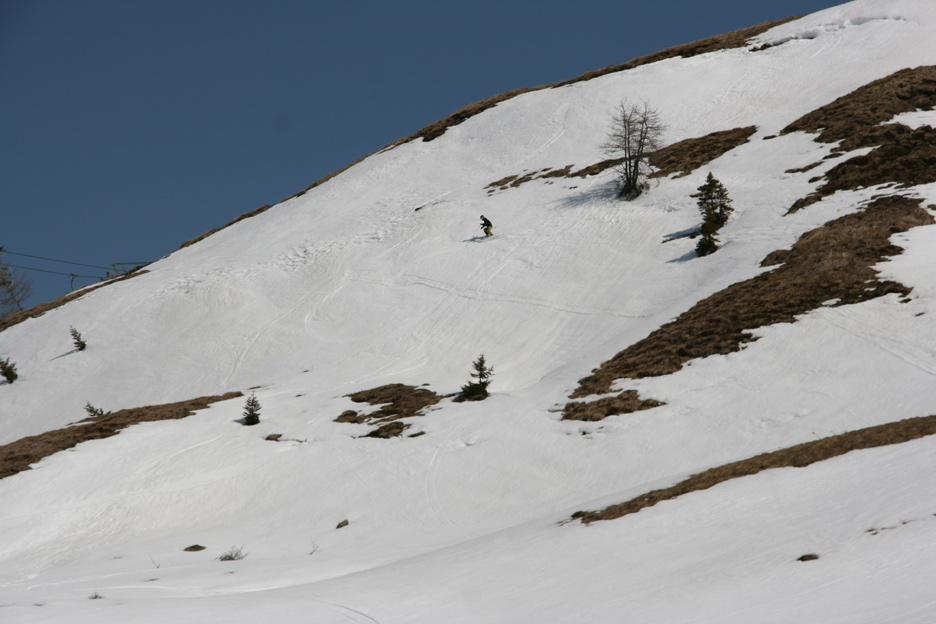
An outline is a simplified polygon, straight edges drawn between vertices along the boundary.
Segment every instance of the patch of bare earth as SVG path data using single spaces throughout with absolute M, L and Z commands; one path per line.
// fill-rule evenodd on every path
M 660 406 L 665 404 L 652 399 L 641 399 L 635 390 L 627 390 L 616 396 L 603 398 L 589 402 L 575 402 L 567 403 L 563 412 L 563 420 L 592 421 L 598 421 L 610 416 L 627 414 Z
M 687 175 L 733 149 L 747 142 L 757 129 L 756 125 L 722 131 L 718 131 L 702 137 L 686 139 L 672 144 L 649 155 L 649 162 L 656 170 L 649 177 L 663 177 L 676 173 L 678 178 Z M 622 157 L 603 161 L 572 172 L 572 164 L 559 169 L 548 167 L 542 170 L 509 176 L 493 182 L 485 187 L 489 193 L 515 188 L 529 181 L 562 177 L 566 178 L 585 177 L 596 175 L 623 162 Z
M 402 384 L 391 384 L 347 395 L 355 403 L 366 403 L 376 406 L 381 406 L 378 411 L 367 413 L 348 410 L 335 419 L 335 422 L 376 425 L 380 425 L 364 437 L 386 438 L 397 437 L 410 427 L 409 423 L 399 422 L 403 419 L 422 415 L 422 411 L 446 398 L 424 388 L 419 388 Z
M 613 505 L 597 511 L 579 511 L 572 514 L 572 519 L 578 519 L 587 524 L 595 521 L 616 519 L 688 493 L 704 490 L 729 480 L 756 474 L 764 470 L 788 467 L 803 467 L 857 450 L 897 444 L 936 434 L 936 415 L 908 419 L 849 432 L 771 452 L 701 472 L 671 487 L 652 491 L 625 502 Z
M 147 270 L 138 269 L 129 272 L 121 276 L 96 285 L 73 292 L 50 302 L 46 302 L 19 312 L 14 313 L 0 319 L 0 331 L 3 331 L 13 326 L 32 318 L 36 318 L 51 310 L 55 309 L 98 289 L 114 283 L 147 273 Z
M 106 438 L 118 434 L 120 430 L 132 425 L 144 422 L 181 419 L 191 415 L 196 411 L 205 408 L 212 403 L 242 396 L 241 392 L 232 392 L 217 396 L 202 397 L 176 403 L 125 409 L 95 417 L 88 418 L 68 427 L 24 438 L 0 447 L 0 479 L 29 469 L 31 465 L 48 456 L 75 446 L 86 441 Z
M 181 244 L 179 249 L 183 249 L 200 241 L 215 233 L 233 225 L 245 219 L 256 216 L 263 213 L 271 207 L 270 205 L 264 205 L 254 210 L 244 213 L 228 223 L 218 228 L 212 229 L 200 235 Z
M 750 138 L 757 130 L 757 126 L 746 126 L 712 133 L 702 137 L 683 140 L 657 151 L 650 155 L 650 164 L 658 169 L 648 177 L 654 178 L 667 176 L 676 172 L 676 177 L 682 177 L 703 166 L 733 149 L 748 142 Z
M 891 183 L 904 187 L 936 182 L 936 130 L 926 125 L 915 130 L 903 124 L 884 123 L 901 113 L 933 109 L 936 104 L 936 65 L 904 69 L 884 78 L 872 82 L 798 119 L 783 130 L 782 134 L 798 131 L 820 134 L 816 140 L 825 143 L 838 143 L 831 156 L 868 147 L 875 148 L 869 153 L 846 160 L 812 181 L 826 180 L 824 184 L 810 195 L 795 202 L 789 212 L 794 212 L 840 190 L 861 188 Z
M 890 236 L 917 226 L 935 223 L 933 217 L 920 206 L 921 200 L 892 196 L 875 200 L 859 212 L 839 218 L 801 236 L 791 249 L 771 252 L 761 266 L 778 265 L 776 269 L 731 286 L 699 302 L 672 322 L 665 324 L 645 338 L 622 351 L 581 380 L 571 399 L 610 393 L 614 381 L 672 374 L 692 359 L 739 351 L 743 344 L 754 339 L 748 330 L 784 322 L 793 322 L 796 316 L 817 308 L 831 300 L 838 300 L 834 305 L 852 304 L 894 293 L 907 295 L 911 289 L 892 281 L 882 281 L 872 266 L 901 252 L 901 248 L 890 243 Z M 564 418 L 582 419 L 587 412 L 591 421 L 607 410 L 607 398 L 596 402 L 566 404 Z

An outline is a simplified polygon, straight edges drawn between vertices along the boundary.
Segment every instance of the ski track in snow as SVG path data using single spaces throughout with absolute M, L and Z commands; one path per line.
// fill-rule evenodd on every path
M 290 316 L 311 297 L 313 293 L 308 293 L 301 296 L 292 306 L 272 320 L 264 325 L 250 336 L 242 347 L 223 382 L 222 386 L 227 387 L 231 380 L 247 359 L 251 350 L 265 333 L 279 325 L 282 321 Z
M 936 362 L 931 351 L 921 348 L 919 342 L 911 342 L 897 334 L 890 328 L 874 325 L 861 319 L 863 315 L 847 310 L 847 306 L 824 309 L 824 319 L 845 333 L 863 340 L 915 368 L 932 376 L 936 377 Z
M 446 437 L 436 448 L 430 461 L 426 471 L 425 486 L 426 502 L 429 509 L 438 523 L 450 526 L 457 526 L 455 522 L 445 514 L 438 502 L 438 498 L 436 494 L 436 478 L 441 457 L 447 450 L 447 445 L 452 438 L 462 429 L 462 426 L 458 426 L 450 433 Z

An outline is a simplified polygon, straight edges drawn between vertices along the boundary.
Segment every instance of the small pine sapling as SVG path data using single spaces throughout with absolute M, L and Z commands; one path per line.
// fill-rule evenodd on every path
M 90 402 L 86 402 L 84 408 L 86 412 L 89 416 L 91 418 L 99 417 L 105 415 L 105 412 L 100 408 L 94 407 Z
M 16 365 L 7 358 L 0 358 L 0 374 L 11 384 L 18 378 L 18 374 L 16 370 Z
M 73 327 L 70 327 L 70 333 L 75 347 L 78 351 L 82 351 L 86 349 L 87 344 L 82 338 L 80 332 Z
M 251 426 L 259 424 L 260 420 L 260 412 L 261 406 L 258 400 L 252 392 L 250 397 L 246 400 L 245 409 L 243 413 L 244 419 L 244 425 Z
M 461 387 L 462 400 L 474 401 L 486 399 L 489 395 L 487 389 L 494 372 L 492 367 L 487 367 L 483 353 L 479 358 L 473 362 L 474 372 L 470 375 L 474 380 Z

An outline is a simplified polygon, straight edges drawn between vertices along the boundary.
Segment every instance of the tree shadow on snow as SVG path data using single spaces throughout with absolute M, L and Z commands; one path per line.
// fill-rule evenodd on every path
M 55 360 L 63 358 L 78 352 L 80 351 L 76 348 L 73 349 L 56 357 L 51 360 L 51 361 L 55 361 Z
M 560 208 L 575 208 L 598 202 L 607 202 L 617 200 L 618 188 L 617 184 L 612 182 L 594 187 L 588 190 L 571 195 L 555 201 L 553 204 Z
M 694 249 L 679 257 L 668 261 L 668 263 L 683 263 L 694 259 L 699 257 L 695 249 Z
M 694 238 L 701 233 L 701 226 L 693 226 L 693 227 L 680 231 L 665 235 L 663 243 L 668 242 L 682 238 Z

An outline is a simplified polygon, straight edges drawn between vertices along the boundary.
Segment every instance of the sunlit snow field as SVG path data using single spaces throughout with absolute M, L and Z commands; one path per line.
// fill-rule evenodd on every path
M 801 234 L 859 208 L 882 189 L 840 192 L 789 216 L 788 207 L 818 186 L 808 180 L 855 154 L 834 157 L 806 173 L 786 172 L 823 159 L 834 148 L 800 132 L 765 140 L 802 115 L 901 68 L 936 64 L 936 5 L 923 0 L 857 0 L 772 29 L 744 48 L 674 59 L 513 98 L 448 130 L 436 141 L 407 143 L 371 156 L 330 181 L 150 265 L 146 274 L 108 286 L 0 333 L 0 354 L 16 360 L 21 378 L 0 388 L 0 445 L 80 421 L 87 402 L 109 411 L 252 389 L 263 406 L 258 427 L 240 426 L 243 398 L 218 403 L 183 420 L 140 424 L 106 440 L 87 442 L 0 482 L 0 622 L 361 622 L 920 623 L 936 621 L 936 491 L 932 486 L 936 441 L 929 438 L 730 481 L 606 523 L 563 523 L 573 511 L 620 502 L 710 467 L 850 430 L 936 412 L 936 226 L 919 227 L 891 239 L 906 251 L 878 267 L 885 277 L 914 288 L 908 304 L 893 296 L 805 313 L 797 322 L 756 329 L 757 340 L 738 353 L 695 360 L 674 375 L 618 382 L 667 405 L 591 423 L 562 421 L 560 411 L 580 377 L 712 293 L 758 274 L 768 252 L 790 247 Z M 550 178 L 491 193 L 487 185 L 508 175 L 596 164 L 614 107 L 623 99 L 651 102 L 668 125 L 666 143 L 755 124 L 752 140 L 685 177 L 656 179 L 638 201 L 619 202 L 611 173 L 585 178 Z M 345 409 L 365 409 L 345 395 L 389 383 L 424 384 L 439 394 L 457 393 L 481 352 L 496 371 L 489 400 L 477 403 L 443 401 L 410 423 L 414 438 L 365 439 L 369 426 L 333 422 Z M 717 254 L 697 259 L 692 239 L 662 240 L 699 224 L 693 194 L 710 171 L 725 184 L 736 207 Z M 478 243 L 480 214 L 494 221 L 496 238 Z M 79 328 L 90 348 L 76 353 L 68 340 L 70 327 Z M 896 119 L 909 125 L 934 124 L 929 110 Z M 936 203 L 932 184 L 901 191 Z M 234 546 L 248 553 L 241 561 L 217 561 Z

